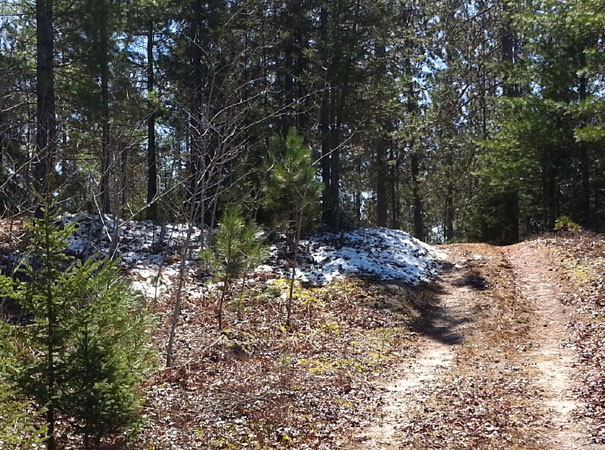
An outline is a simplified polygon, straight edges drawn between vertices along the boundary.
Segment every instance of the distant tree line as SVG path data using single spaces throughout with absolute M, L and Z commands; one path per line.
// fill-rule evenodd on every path
M 423 240 L 515 242 L 522 233 L 552 229 L 557 217 L 565 215 L 589 229 L 603 230 L 605 177 L 603 84 L 605 7 L 600 0 L 567 1 L 355 0 L 175 0 L 35 0 L 5 0 L 0 9 L 0 210 L 5 217 L 37 209 L 37 193 L 55 193 L 62 208 L 75 211 L 94 210 L 127 218 L 187 221 L 214 226 L 228 204 L 237 203 L 245 214 L 267 225 L 277 211 L 267 203 L 270 140 L 284 137 L 293 126 L 312 149 L 314 168 L 323 186 L 318 207 L 323 227 L 333 230 L 362 225 L 385 226 L 407 230 Z

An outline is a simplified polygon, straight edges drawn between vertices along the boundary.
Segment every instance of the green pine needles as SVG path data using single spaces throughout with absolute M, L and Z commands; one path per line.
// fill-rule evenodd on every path
M 90 259 L 82 263 L 67 256 L 65 252 L 68 239 L 76 225 L 57 226 L 58 219 L 52 207 L 47 204 L 40 219 L 35 219 L 29 230 L 29 245 L 18 282 L 0 274 L 0 296 L 12 298 L 20 304 L 27 319 L 26 324 L 13 326 L 17 344 L 26 350 L 19 355 L 15 382 L 22 392 L 44 409 L 47 429 L 45 443 L 49 450 L 57 449 L 56 424 L 59 416 L 72 425 L 71 431 L 81 435 L 84 449 L 98 448 L 103 438 L 114 434 L 136 423 L 143 398 L 137 387 L 144 375 L 152 367 L 153 357 L 148 330 L 149 318 L 126 284 L 120 279 L 116 262 L 105 259 Z
M 233 285 L 237 280 L 241 280 L 242 292 L 245 286 L 247 275 L 265 259 L 267 251 L 266 246 L 262 244 L 261 232 L 254 222 L 246 223 L 239 207 L 230 205 L 224 213 L 214 236 L 213 249 L 202 251 L 201 256 L 202 262 L 216 275 L 216 279 L 223 284 L 218 304 L 217 321 L 219 329 L 223 330 L 223 308 L 225 301 L 231 297 Z
M 313 165 L 311 150 L 304 142 L 303 137 L 297 132 L 296 128 L 291 128 L 285 140 L 275 136 L 271 141 L 269 147 L 269 159 L 272 163 L 272 174 L 266 186 L 266 202 L 273 212 L 278 223 L 285 226 L 291 240 L 295 240 L 295 234 L 302 224 L 303 216 L 311 219 L 314 215 L 313 207 L 317 203 L 322 186 L 316 177 L 317 168 Z
M 9 340 L 10 331 L 0 324 L 0 449 L 28 450 L 42 443 L 46 428 L 39 423 L 39 413 L 36 412 L 32 403 L 21 396 L 18 389 L 12 379 L 17 369 L 15 354 L 18 353 Z
M 279 224 L 285 227 L 288 242 L 292 256 L 291 263 L 290 289 L 286 311 L 286 326 L 290 328 L 294 293 L 294 281 L 296 276 L 297 254 L 304 219 L 314 217 L 313 205 L 317 205 L 322 186 L 316 176 L 316 168 L 313 163 L 311 150 L 309 146 L 304 144 L 303 137 L 297 132 L 296 128 L 291 128 L 285 140 L 276 137 L 271 141 L 269 151 L 273 164 L 273 172 L 267 187 L 267 203 L 275 208 Z

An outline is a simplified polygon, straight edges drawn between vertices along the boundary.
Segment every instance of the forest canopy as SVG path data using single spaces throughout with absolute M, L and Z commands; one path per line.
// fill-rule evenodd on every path
M 605 217 L 604 41 L 605 7 L 601 0 L 470 1 L 179 0 L 35 0 L 5 0 L 0 9 L 0 214 L 7 217 L 37 210 L 40 196 L 52 194 L 65 212 L 94 211 L 130 218 L 214 224 L 228 205 L 236 202 L 245 214 L 269 226 L 280 208 L 270 202 L 271 144 L 294 128 L 311 150 L 316 177 L 323 184 L 315 208 L 320 214 L 306 223 L 332 230 L 372 225 L 408 230 L 418 238 L 435 241 L 476 240 L 503 243 L 517 241 L 521 235 L 552 229 L 562 215 L 586 228 L 601 231 Z

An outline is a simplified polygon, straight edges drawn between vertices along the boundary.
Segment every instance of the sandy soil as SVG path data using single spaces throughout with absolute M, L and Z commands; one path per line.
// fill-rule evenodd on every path
M 568 313 L 560 300 L 562 280 L 552 266 L 547 250 L 529 242 L 503 248 L 479 244 L 446 246 L 449 265 L 435 289 L 435 304 L 427 311 L 426 319 L 420 328 L 419 349 L 415 359 L 403 363 L 396 377 L 380 384 L 383 390 L 382 407 L 367 427 L 356 431 L 343 447 L 347 449 L 463 449 L 467 448 L 500 449 L 600 449 L 605 447 L 590 443 L 585 424 L 576 419 L 574 412 L 580 405 L 573 394 L 576 359 L 572 349 L 566 347 Z

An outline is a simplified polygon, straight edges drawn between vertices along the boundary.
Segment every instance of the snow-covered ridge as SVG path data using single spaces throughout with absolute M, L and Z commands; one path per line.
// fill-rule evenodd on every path
M 317 284 L 323 284 L 352 274 L 371 277 L 384 281 L 398 281 L 414 285 L 432 279 L 437 273 L 443 256 L 437 250 L 402 231 L 383 228 L 363 228 L 340 234 L 324 234 L 313 237 L 306 242 L 313 263 L 301 266 L 301 278 Z
M 430 280 L 437 275 L 443 257 L 437 250 L 402 231 L 380 228 L 364 228 L 342 233 L 325 233 L 312 236 L 300 243 L 298 261 L 297 278 L 318 285 L 325 284 L 335 279 L 357 276 L 382 281 L 400 282 L 413 285 Z M 117 251 L 123 265 L 127 267 L 134 287 L 148 297 L 159 295 L 171 287 L 178 270 L 181 250 L 186 238 L 187 224 L 166 224 L 162 227 L 149 221 L 130 221 L 119 223 Z M 64 223 L 78 219 L 77 231 L 72 237 L 68 248 L 71 253 L 86 258 L 98 253 L 106 254 L 113 249 L 112 240 L 116 236 L 114 216 L 84 215 L 79 216 L 66 214 L 61 218 Z M 279 244 L 272 246 L 271 256 L 257 271 L 280 278 L 290 277 L 289 261 L 285 253 L 285 242 L 282 238 Z M 202 232 L 197 226 L 192 233 L 189 270 L 190 280 L 200 285 L 205 282 L 194 274 L 200 249 Z

